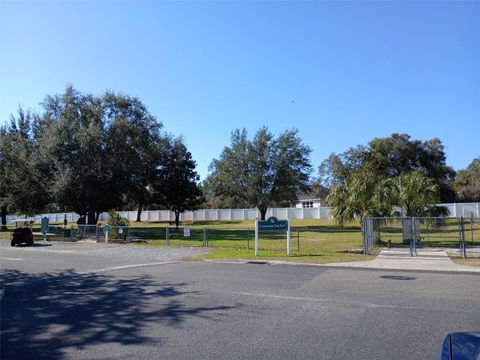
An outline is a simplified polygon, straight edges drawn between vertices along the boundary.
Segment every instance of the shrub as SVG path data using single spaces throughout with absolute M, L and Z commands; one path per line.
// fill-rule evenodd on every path
M 107 223 L 111 226 L 130 226 L 129 220 L 125 218 L 123 218 L 116 212 L 112 211 L 108 213 L 108 221 Z

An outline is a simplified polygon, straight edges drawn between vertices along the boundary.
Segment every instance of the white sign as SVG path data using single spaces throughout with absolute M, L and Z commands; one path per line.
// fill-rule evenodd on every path
M 183 230 L 184 236 L 185 237 L 190 237 L 190 228 L 189 226 L 185 226 Z

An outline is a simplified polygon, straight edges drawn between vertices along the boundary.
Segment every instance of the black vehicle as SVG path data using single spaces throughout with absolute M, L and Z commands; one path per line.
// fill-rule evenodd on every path
M 443 340 L 440 351 L 436 360 L 480 360 L 480 332 L 455 332 L 447 335 Z
M 16 228 L 13 232 L 12 234 L 11 245 L 12 246 L 18 245 L 23 243 L 31 246 L 34 243 L 34 239 L 32 230 L 28 227 L 23 227 L 21 228 Z

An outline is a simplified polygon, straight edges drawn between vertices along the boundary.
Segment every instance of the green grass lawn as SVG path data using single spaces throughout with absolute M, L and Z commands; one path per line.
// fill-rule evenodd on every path
M 260 234 L 259 245 L 259 258 L 254 257 L 254 221 L 220 221 L 186 222 L 177 229 L 172 223 L 138 222 L 132 222 L 128 230 L 130 237 L 136 241 L 132 246 L 193 246 L 200 247 L 204 246 L 204 238 L 208 239 L 208 246 L 211 250 L 208 254 L 200 256 L 196 259 L 257 259 L 320 263 L 367 260 L 374 257 L 358 253 L 363 249 L 360 226 L 356 222 L 348 224 L 341 228 L 331 220 L 321 219 L 291 220 L 291 256 L 286 256 L 286 232 L 265 232 Z M 422 243 L 426 246 L 456 246 L 458 242 L 458 221 L 448 219 L 445 225 L 440 227 L 421 225 Z M 383 242 L 390 240 L 393 247 L 402 245 L 402 229 L 401 222 L 391 222 L 382 227 L 380 234 Z M 480 244 L 480 225 L 476 224 L 471 233 L 469 224 L 465 225 L 465 239 L 468 246 L 472 233 L 475 244 Z M 0 238 L 10 238 L 10 232 L 15 227 L 9 226 L 9 232 L 0 232 Z M 190 229 L 190 237 L 183 237 L 183 225 L 188 225 Z M 76 224 L 68 224 L 67 228 L 76 227 Z M 40 231 L 40 227 L 35 226 L 33 231 Z
M 363 249 L 363 244 L 359 225 L 354 223 L 348 225 L 341 229 L 330 220 L 292 220 L 291 225 L 291 256 L 286 256 L 286 232 L 265 232 L 260 234 L 259 243 L 259 258 L 254 257 L 254 221 L 234 221 L 196 222 L 190 225 L 192 235 L 188 238 L 183 236 L 183 228 L 169 227 L 169 245 L 180 246 L 204 246 L 204 230 L 208 241 L 208 246 L 213 251 L 196 259 L 261 259 L 319 263 L 347 261 L 368 260 L 374 257 L 357 253 Z M 167 246 L 166 235 L 166 224 L 138 223 L 132 223 L 131 234 L 141 240 L 135 245 L 152 246 Z

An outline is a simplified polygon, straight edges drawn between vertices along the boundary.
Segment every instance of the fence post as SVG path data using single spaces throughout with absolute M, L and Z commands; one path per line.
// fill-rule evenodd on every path
M 287 255 L 290 255 L 291 245 L 291 234 L 290 221 L 288 221 L 287 228 Z
M 98 244 L 99 240 L 99 227 L 97 224 L 96 229 L 96 241 Z
M 247 249 L 249 249 L 249 236 L 250 238 L 249 228 L 247 228 Z
M 299 229 L 297 229 L 297 252 L 301 251 L 300 250 L 300 242 L 299 233 Z
M 411 217 L 411 231 L 410 248 L 410 252 L 411 256 L 415 256 L 417 255 L 416 242 L 416 226 L 415 217 Z
M 362 239 L 364 246 L 364 254 L 367 255 L 368 253 L 368 247 L 366 239 L 366 234 L 367 232 L 365 228 L 367 225 L 368 217 L 367 219 L 363 219 L 365 220 L 361 222 L 361 231 Z
M 367 245 L 365 233 L 363 230 L 363 227 L 366 226 L 367 226 L 367 220 L 369 219 L 366 219 L 364 220 L 365 224 L 360 223 L 361 228 L 362 232 L 363 250 L 363 254 L 366 255 L 368 254 L 368 250 Z
M 166 234 L 165 232 L 166 236 L 165 234 L 166 238 L 166 244 L 168 245 L 170 244 L 169 237 L 169 227 L 167 224 L 166 229 Z
M 207 235 L 206 232 L 206 227 L 203 227 L 203 247 L 209 246 L 208 245 Z
M 256 218 L 255 221 L 255 256 L 257 257 L 259 252 L 258 251 L 259 234 L 258 225 L 258 218 Z
M 470 224 L 471 240 L 472 246 L 474 243 L 474 226 L 473 228 L 474 221 L 474 217 L 473 213 L 471 213 Z
M 464 222 L 463 215 L 460 219 L 460 246 L 461 254 L 464 259 L 466 258 L 465 237 L 464 230 Z

